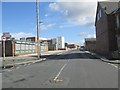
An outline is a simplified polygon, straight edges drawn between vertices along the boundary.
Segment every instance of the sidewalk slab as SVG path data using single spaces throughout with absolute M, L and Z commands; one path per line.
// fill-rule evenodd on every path
M 4 67 L 2 68 L 7 67 L 9 67 L 7 68 L 12 67 L 18 65 L 26 64 L 31 63 L 35 63 L 40 62 L 46 60 L 46 58 L 42 58 L 39 60 L 37 60 L 37 54 L 27 54 L 29 55 L 24 55 L 12 57 L 7 57 L 5 58 L 6 62 L 3 62 L 3 60 L 0 60 L 1 62 L 0 68 Z M 64 50 L 59 50 L 57 51 L 51 51 L 43 53 L 41 54 L 44 55 L 51 55 L 60 53 L 66 51 Z M 6 65 L 2 65 L 2 63 L 4 64 Z
M 35 63 L 40 62 L 46 60 L 45 58 L 38 60 L 34 61 L 36 60 L 24 62 L 11 64 L 8 64 L 4 66 L 1 67 L 3 68 L 9 68 L 14 67 L 18 65 L 22 65 L 31 63 Z

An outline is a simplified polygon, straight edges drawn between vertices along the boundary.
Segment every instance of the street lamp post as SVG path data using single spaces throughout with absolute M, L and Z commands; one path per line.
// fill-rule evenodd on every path
M 40 54 L 39 52 L 40 59 L 41 57 L 41 40 L 39 40 L 40 45 L 39 50 L 40 48 Z M 40 25 L 44 22 L 39 21 L 39 31 L 40 29 Z
M 37 27 L 37 48 L 38 60 L 40 57 L 40 47 L 39 34 L 39 7 L 38 0 L 36 0 L 36 15 Z

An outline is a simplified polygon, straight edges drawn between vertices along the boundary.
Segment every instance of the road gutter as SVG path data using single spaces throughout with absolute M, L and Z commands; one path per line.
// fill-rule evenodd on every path
M 39 60 L 33 61 L 22 62 L 20 63 L 8 64 L 4 66 L 0 67 L 1 68 L 5 68 L 3 69 L 14 67 L 18 65 L 22 65 L 31 63 L 35 63 L 47 60 L 48 59 L 44 58 Z M 51 54 L 49 55 L 55 55 L 59 54 L 59 55 L 65 52 L 64 50 L 64 52 L 60 52 Z
M 18 63 L 10 64 L 5 65 L 3 68 L 7 68 L 14 67 L 18 65 L 22 65 L 31 63 L 35 63 L 40 62 L 44 60 L 46 60 L 46 58 L 45 58 L 38 60 L 34 61 L 30 61 Z
M 93 56 L 98 58 L 104 62 L 115 64 L 120 64 L 119 60 L 111 61 L 107 59 L 104 57 L 102 57 L 98 55 L 95 53 L 93 53 L 89 51 L 85 51 L 83 52 L 88 53 L 92 55 Z
M 119 67 L 113 64 L 109 63 L 106 63 L 118 69 L 120 69 Z

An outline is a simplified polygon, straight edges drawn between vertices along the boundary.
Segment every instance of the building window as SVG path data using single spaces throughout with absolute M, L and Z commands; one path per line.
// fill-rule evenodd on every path
M 99 22 L 99 20 L 102 16 L 102 11 L 100 9 L 97 15 L 97 19 Z
M 101 18 L 102 17 L 102 13 L 100 9 L 99 11 L 99 17 Z
M 118 29 L 120 27 L 119 24 L 119 16 L 117 14 L 116 19 L 116 23 Z
M 97 21 L 99 21 L 99 12 L 97 15 Z

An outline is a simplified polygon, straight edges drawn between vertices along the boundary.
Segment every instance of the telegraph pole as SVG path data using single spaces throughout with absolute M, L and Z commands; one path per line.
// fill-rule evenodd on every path
M 40 57 L 40 47 L 39 34 L 39 4 L 38 0 L 36 0 L 36 15 L 37 27 L 37 48 L 38 60 Z

